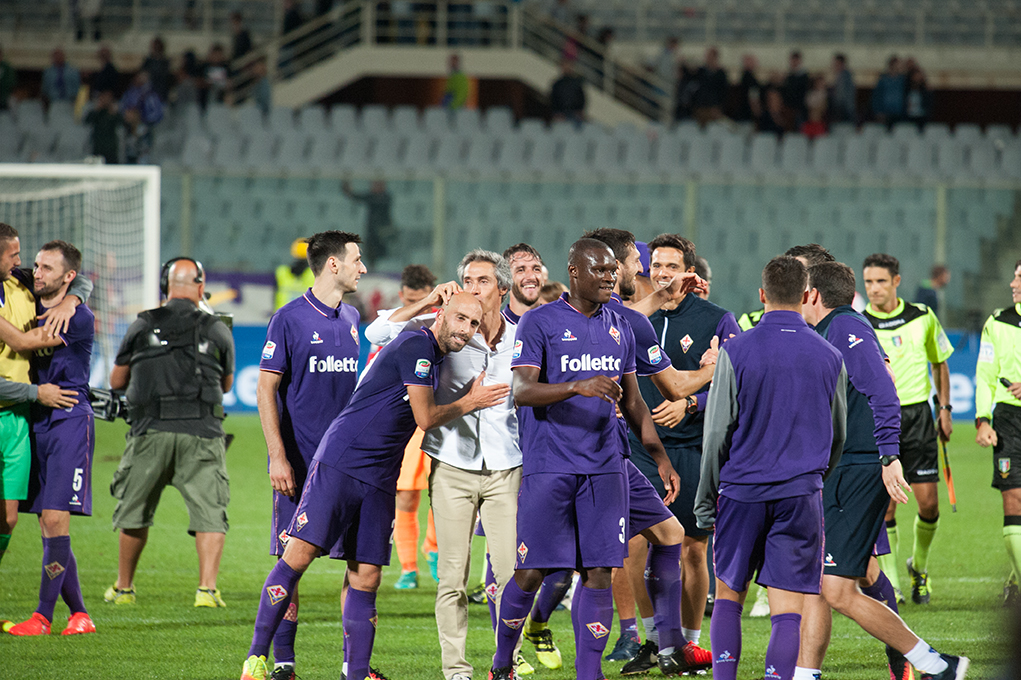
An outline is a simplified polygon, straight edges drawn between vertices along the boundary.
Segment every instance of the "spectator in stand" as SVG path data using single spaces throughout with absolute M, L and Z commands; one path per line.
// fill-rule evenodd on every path
M 906 84 L 905 76 L 901 68 L 900 61 L 896 55 L 889 57 L 887 70 L 879 76 L 872 94 L 872 112 L 877 121 L 891 125 L 904 117 Z
M 366 204 L 367 209 L 365 234 L 367 235 L 362 248 L 363 260 L 368 267 L 373 267 L 381 260 L 387 256 L 390 246 L 394 244 L 397 233 L 393 226 L 391 214 L 392 198 L 384 181 L 376 180 L 371 183 L 370 191 L 366 193 L 354 193 L 346 180 L 342 185 L 342 190 L 349 199 Z
M 566 59 L 562 61 L 562 76 L 552 84 L 550 95 L 550 104 L 553 121 L 564 120 L 570 120 L 580 129 L 585 119 L 586 97 L 582 78 L 574 72 L 574 62 Z
M 119 143 L 117 133 L 117 129 L 121 123 L 121 119 L 116 100 L 110 90 L 99 93 L 94 103 L 93 109 L 86 114 L 84 121 L 91 129 L 91 149 L 93 155 L 102 157 L 107 164 L 119 164 Z
M 723 118 L 723 106 L 726 100 L 729 85 L 726 74 L 719 63 L 719 50 L 715 47 L 709 47 L 706 52 L 706 62 L 698 71 L 696 75 L 698 86 L 693 99 L 694 116 L 701 126 Z
M 795 123 L 798 127 L 807 119 L 807 108 L 805 98 L 811 86 L 810 76 L 804 68 L 800 51 L 794 50 L 789 57 L 789 70 L 783 83 L 782 95 L 784 103 L 794 115 Z
M 828 129 L 826 124 L 828 100 L 828 92 L 825 78 L 821 73 L 812 78 L 812 87 L 806 95 L 807 120 L 800 127 L 800 132 L 810 139 L 814 139 L 827 133 Z
M 569 33 L 564 45 L 562 53 L 562 61 L 566 61 L 577 62 L 583 53 L 590 53 L 591 51 L 581 43 L 588 37 L 589 27 L 589 16 L 586 14 L 578 14 L 576 18 L 576 23 L 574 33 Z
M 170 62 L 165 53 L 165 44 L 161 37 L 155 36 L 150 43 L 150 50 L 143 63 L 141 69 L 149 74 L 149 80 L 153 89 L 163 102 L 167 102 L 171 85 L 173 81 L 170 66 Z
M 949 282 L 951 278 L 950 272 L 947 266 L 939 264 L 932 267 L 929 280 L 922 282 L 917 289 L 914 302 L 925 304 L 938 316 L 939 310 L 939 293 Z
M 92 39 L 98 42 L 101 38 L 100 18 L 102 7 L 102 0 L 76 0 L 72 5 L 76 27 L 76 40 L 82 42 L 91 27 Z
M 665 39 L 663 48 L 649 67 L 652 72 L 665 84 L 670 85 L 674 83 L 677 72 L 679 60 L 679 39 L 673 35 Z
M 791 123 L 791 115 L 784 104 L 783 95 L 778 87 L 770 86 L 765 90 L 765 106 L 758 123 L 758 131 L 763 132 L 772 132 L 780 136 L 792 128 Z
M 452 53 L 449 57 L 448 65 L 449 73 L 440 105 L 449 110 L 461 109 L 465 107 L 470 93 L 470 83 L 468 78 L 461 68 L 460 57 L 457 53 Z
M 202 68 L 202 76 L 200 96 L 200 101 L 204 109 L 210 103 L 223 103 L 225 99 L 229 82 L 228 66 L 224 49 L 221 44 L 215 43 L 210 49 L 205 63 Z
M 52 64 L 43 72 L 41 88 L 42 97 L 46 103 L 57 101 L 67 101 L 74 102 L 80 89 L 81 79 L 78 69 L 67 64 L 65 53 L 60 47 L 52 51 Z
M 244 23 L 241 11 L 233 11 L 230 15 L 230 28 L 232 36 L 232 47 L 231 60 L 236 60 L 242 57 L 252 50 L 253 46 L 250 34 Z
M 108 46 L 104 45 L 98 50 L 97 57 L 101 66 L 92 76 L 90 85 L 93 95 L 105 91 L 111 91 L 116 96 L 120 89 L 120 74 L 112 62 L 111 50 Z
M 148 72 L 140 69 L 133 78 L 132 85 L 125 93 L 121 101 L 121 113 L 132 138 L 125 141 L 126 158 L 130 154 L 129 163 L 139 163 L 141 158 L 148 159 L 148 151 L 152 148 L 154 127 L 162 120 L 164 112 L 162 102 L 150 85 Z
M 283 7 L 284 7 L 283 24 L 282 30 L 284 34 L 290 33 L 300 27 L 305 21 L 298 3 L 294 0 L 284 0 Z
M 761 116 L 763 108 L 763 96 L 762 87 L 756 75 L 758 64 L 757 58 L 751 54 L 745 54 L 742 58 L 742 72 L 738 87 L 738 103 L 736 113 L 734 117 L 736 121 L 757 121 Z
M 181 110 L 189 104 L 200 104 L 199 86 L 202 76 L 202 67 L 193 51 L 189 50 L 182 55 L 181 65 L 174 75 L 176 83 L 174 94 L 175 107 Z
M 699 87 L 698 70 L 690 67 L 682 61 L 678 66 L 676 77 L 677 79 L 674 116 L 675 122 L 690 118 L 693 114 L 694 99 Z
M 140 113 L 138 109 L 127 109 L 122 116 L 125 129 L 125 164 L 148 164 L 152 138 L 149 127 L 142 122 Z
M 0 48 L 0 111 L 8 110 L 10 103 L 16 84 L 17 77 L 14 69 L 10 62 L 3 58 L 3 52 Z
M 829 96 L 829 120 L 834 123 L 842 122 L 857 123 L 857 111 L 856 88 L 852 74 L 848 68 L 846 56 L 840 52 L 834 55 L 832 65 L 833 83 Z
M 921 130 L 931 117 L 932 111 L 932 95 L 928 88 L 924 72 L 917 66 L 908 72 L 905 95 L 904 112 L 907 120 L 916 124 Z
M 265 59 L 260 59 L 251 64 L 250 68 L 253 75 L 253 79 L 255 83 L 253 90 L 253 100 L 264 116 L 268 116 L 272 105 L 272 90 L 270 81 L 267 74 L 267 68 Z

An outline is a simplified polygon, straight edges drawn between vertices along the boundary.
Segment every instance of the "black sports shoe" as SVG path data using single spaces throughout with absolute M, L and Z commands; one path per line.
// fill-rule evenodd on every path
M 948 663 L 947 668 L 941 673 L 935 674 L 919 673 L 919 680 L 963 680 L 970 664 L 968 657 L 961 657 L 944 654 L 940 654 L 940 657 Z
M 1009 582 L 1004 586 L 1003 595 L 1003 608 L 1017 608 L 1021 602 L 1021 592 L 1017 583 L 1013 582 Z
M 285 666 L 275 667 L 270 677 L 271 680 L 299 680 L 293 665 L 283 665 Z
M 913 558 L 907 558 L 907 568 L 912 587 L 911 594 L 912 601 L 916 604 L 930 604 L 930 589 L 927 571 L 919 571 L 913 568 Z
M 626 634 L 619 637 L 614 646 L 611 652 L 603 658 L 607 661 L 629 661 L 636 656 L 641 646 L 641 642 Z
M 888 665 L 891 680 L 914 680 L 913 670 L 911 665 L 903 655 L 893 648 L 887 645 L 886 648 L 886 653 L 888 660 Z
M 713 593 L 708 593 L 704 613 L 705 617 L 711 617 L 714 607 L 714 603 L 715 599 Z
M 485 590 L 484 584 L 480 584 L 467 595 L 469 603 L 482 605 L 487 604 L 488 599 Z
M 370 668 L 369 673 L 366 677 L 369 680 L 389 680 L 381 672 L 375 669 Z M 340 680 L 346 680 L 346 674 L 342 671 L 340 676 Z
M 650 641 L 646 641 L 639 649 L 637 654 L 632 660 L 625 664 L 621 670 L 621 675 L 625 676 L 632 675 L 644 674 L 657 667 L 658 663 L 658 645 Z
M 488 680 L 516 680 L 517 677 L 513 667 L 504 667 L 502 668 L 492 668 L 488 675 Z

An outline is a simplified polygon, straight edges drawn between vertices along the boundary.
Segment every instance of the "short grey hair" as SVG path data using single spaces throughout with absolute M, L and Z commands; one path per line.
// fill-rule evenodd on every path
M 476 248 L 465 255 L 457 266 L 457 275 L 459 280 L 463 281 L 465 268 L 471 263 L 479 261 L 489 263 L 494 266 L 498 287 L 505 290 L 510 290 L 513 284 L 511 270 L 508 262 L 503 256 L 495 252 L 480 248 Z

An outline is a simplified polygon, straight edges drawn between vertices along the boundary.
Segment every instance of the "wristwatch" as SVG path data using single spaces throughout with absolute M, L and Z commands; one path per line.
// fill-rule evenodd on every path
M 688 414 L 694 414 L 697 410 L 697 397 L 693 396 L 689 396 L 685 398 L 687 403 L 685 411 Z
M 947 405 L 943 405 L 939 406 L 939 411 L 945 410 L 950 412 L 954 411 L 952 405 L 948 404 Z
M 887 467 L 895 461 L 899 459 L 899 455 L 884 455 L 880 457 L 880 461 L 883 467 Z

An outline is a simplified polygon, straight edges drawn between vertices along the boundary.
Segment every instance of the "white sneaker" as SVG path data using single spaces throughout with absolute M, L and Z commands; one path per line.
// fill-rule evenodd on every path
M 461 673 L 457 673 L 452 676 L 449 680 L 472 680 L 471 676 L 466 674 Z
M 572 578 L 572 583 L 569 589 L 563 598 L 562 603 L 568 611 L 570 611 L 575 593 L 580 584 L 580 574 L 576 572 Z
M 770 610 L 768 598 L 764 589 L 756 600 L 749 614 L 750 617 L 757 618 L 767 617 L 770 616 Z

